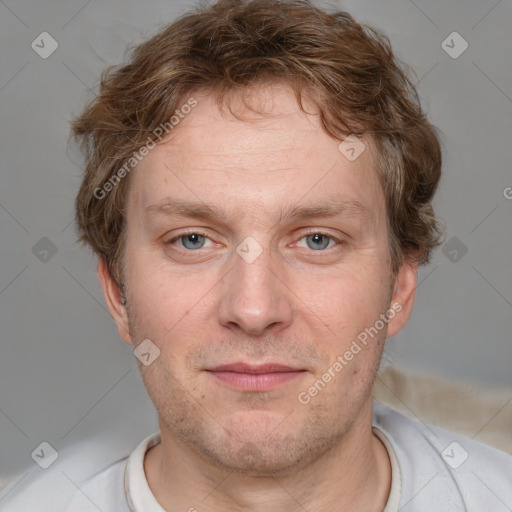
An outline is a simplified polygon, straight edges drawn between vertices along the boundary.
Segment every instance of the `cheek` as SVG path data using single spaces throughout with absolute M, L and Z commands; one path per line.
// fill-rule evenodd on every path
M 183 294 L 179 301 L 173 294 L 173 283 L 165 275 L 162 269 L 141 254 L 135 255 L 126 255 L 125 269 L 127 296 L 130 309 L 136 319 L 137 325 L 141 326 L 145 331 L 149 328 L 151 332 L 146 334 L 160 337 L 182 318 L 186 312 L 186 303 L 183 299 Z
M 212 289 L 214 283 L 206 282 L 204 277 L 192 274 L 182 275 L 173 270 L 164 262 L 138 254 L 134 257 L 126 259 L 126 276 L 129 306 L 134 326 L 139 337 L 143 336 L 148 338 L 158 345 L 162 352 L 166 352 L 171 346 L 174 356 L 180 353 L 186 353 L 190 348 L 188 341 L 194 333 L 204 335 L 204 328 L 205 322 L 211 313 L 211 299 L 207 291 Z
M 384 308 L 388 292 L 388 287 L 383 281 L 381 275 L 376 272 L 369 272 L 359 268 L 359 271 L 345 271 L 341 274 L 326 276 L 316 280 L 315 285 L 307 288 L 302 285 L 302 292 L 298 294 L 309 307 L 329 330 L 332 335 L 347 333 L 353 334 L 373 324 Z
M 317 342 L 326 356 L 326 362 L 317 368 L 315 378 L 332 381 L 322 392 L 323 398 L 319 398 L 320 402 L 338 399 L 343 395 L 347 401 L 356 395 L 360 398 L 367 392 L 369 383 L 373 381 L 384 343 L 386 330 L 379 321 L 375 329 L 376 323 L 387 308 L 388 288 L 377 273 L 362 272 L 358 273 L 345 274 L 343 278 L 331 279 L 328 289 L 316 294 L 314 307 L 318 317 L 327 328 L 322 330 L 328 334 Z M 312 322 L 318 323 L 318 319 L 313 318 Z M 309 384 L 314 385 L 314 378 Z M 310 324 L 309 329 L 314 328 Z

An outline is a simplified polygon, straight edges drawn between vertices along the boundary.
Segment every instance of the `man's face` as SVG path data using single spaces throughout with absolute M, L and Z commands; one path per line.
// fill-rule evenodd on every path
M 365 152 L 351 162 L 321 127 L 318 117 L 302 113 L 291 91 L 283 86 L 254 90 L 249 103 L 273 115 L 262 116 L 245 111 L 243 121 L 219 111 L 213 97 L 197 97 L 199 103 L 164 142 L 151 151 L 132 173 L 127 208 L 127 231 L 124 274 L 129 325 L 117 320 L 122 338 L 137 345 L 147 338 L 160 349 L 160 355 L 149 366 L 139 365 L 145 385 L 159 415 L 162 438 L 185 447 L 217 466 L 262 474 L 277 473 L 313 462 L 347 434 L 369 407 L 374 376 L 378 367 L 385 337 L 394 334 L 406 321 L 404 310 L 366 341 L 349 361 L 345 356 L 360 333 L 374 326 L 397 298 L 390 270 L 384 198 L 375 170 L 375 157 L 367 140 Z M 195 217 L 173 208 L 178 202 L 182 206 L 192 202 L 210 216 Z M 338 208 L 336 215 L 311 215 L 307 208 Z M 307 391 L 331 368 L 331 380 L 313 392 Z M 233 97 L 232 110 L 242 109 L 241 102 Z M 333 364 L 343 358 L 342 369 Z

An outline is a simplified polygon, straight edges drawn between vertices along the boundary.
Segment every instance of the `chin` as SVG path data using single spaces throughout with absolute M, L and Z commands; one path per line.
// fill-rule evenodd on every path
M 311 464 L 329 450 L 336 441 L 335 436 L 312 430 L 312 425 L 304 420 L 309 426 L 301 424 L 293 413 L 286 412 L 251 411 L 243 413 L 240 412 L 223 420 L 219 419 L 219 428 L 214 436 L 201 440 L 194 446 L 210 464 L 243 475 L 262 477 L 272 477 L 285 476 Z

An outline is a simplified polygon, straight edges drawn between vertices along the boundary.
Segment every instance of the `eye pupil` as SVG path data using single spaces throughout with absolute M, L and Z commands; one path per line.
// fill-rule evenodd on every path
M 320 233 L 317 233 L 310 235 L 306 238 L 311 239 L 312 239 L 314 244 L 321 244 L 321 247 L 315 246 L 317 247 L 309 247 L 313 249 L 313 250 L 324 249 L 329 245 L 329 236 Z M 324 242 L 322 245 L 322 238 Z
M 183 237 L 183 243 L 185 247 L 190 248 L 196 248 L 201 246 L 204 241 L 200 239 L 205 238 L 201 235 L 196 233 L 192 233 Z M 191 242 L 192 246 L 193 247 L 187 247 L 186 241 L 187 242 Z

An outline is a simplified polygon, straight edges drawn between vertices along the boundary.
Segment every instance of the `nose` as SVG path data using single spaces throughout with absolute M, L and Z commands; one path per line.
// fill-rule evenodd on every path
M 248 334 L 256 336 L 265 334 L 270 330 L 276 331 L 286 328 L 292 323 L 293 311 L 291 299 L 293 295 L 284 283 L 286 278 L 276 264 L 272 265 L 268 250 L 264 250 L 255 260 L 245 259 L 236 252 L 233 256 L 233 268 L 222 280 L 220 304 L 218 314 L 220 324 L 232 330 L 242 329 Z

